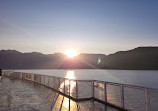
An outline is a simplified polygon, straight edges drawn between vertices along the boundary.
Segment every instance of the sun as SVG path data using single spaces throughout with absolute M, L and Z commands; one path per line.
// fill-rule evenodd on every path
M 72 58 L 76 56 L 77 56 L 77 51 L 73 49 L 69 49 L 65 51 L 64 54 L 70 58 Z

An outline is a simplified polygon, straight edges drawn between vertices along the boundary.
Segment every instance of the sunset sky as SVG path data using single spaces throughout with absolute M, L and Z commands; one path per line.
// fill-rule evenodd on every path
M 81 53 L 98 53 L 107 54 L 122 50 L 128 50 L 140 46 L 158 46 L 158 2 L 155 0 L 91 0 L 0 0 L 0 49 L 12 49 L 17 50 L 23 52 L 31 52 L 35 51 L 47 54 L 52 53 L 59 52 L 63 52 L 68 49 L 74 49 Z

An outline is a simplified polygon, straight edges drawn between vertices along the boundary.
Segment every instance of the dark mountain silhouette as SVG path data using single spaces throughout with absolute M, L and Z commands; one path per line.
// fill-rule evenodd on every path
M 153 70 L 157 70 L 158 68 L 158 47 L 139 47 L 132 50 L 126 51 L 120 51 L 113 54 L 111 54 L 107 56 L 103 54 L 83 54 L 83 53 L 73 58 L 69 58 L 63 54 L 62 53 L 48 54 L 44 54 L 36 52 L 28 53 L 22 53 L 15 50 L 1 50 L 0 53 L 0 66 L 4 69 L 47 69 L 47 68 L 51 69 L 55 68 L 59 69 L 61 68 L 68 69 L 66 68 L 73 69 L 77 69 L 92 68 L 111 69 L 124 69 Z M 97 62 L 100 58 L 101 62 Z
M 135 69 L 142 70 L 140 69 L 147 70 L 158 69 L 158 47 L 139 47 L 132 50 L 126 51 L 124 51 L 116 52 L 116 53 L 108 55 L 104 60 L 104 68 L 115 69 Z
M 97 62 L 97 60 L 99 57 L 102 58 L 106 57 L 106 55 L 100 54 L 80 54 L 80 55 L 73 58 L 69 58 L 63 54 L 62 53 L 48 54 L 44 54 L 36 52 L 28 53 L 22 53 L 15 50 L 1 50 L 0 53 L 0 67 L 2 67 L 4 69 L 36 69 L 58 68 L 73 68 L 71 69 L 78 68 L 99 68 Z
M 81 69 L 90 68 L 100 68 L 100 64 L 97 63 L 98 59 L 98 58 L 102 58 L 102 59 L 106 58 L 106 55 L 102 54 L 79 54 L 81 55 L 74 57 L 76 58 L 70 59 L 72 58 L 66 58 L 63 62 L 63 63 L 60 68 L 77 68 Z

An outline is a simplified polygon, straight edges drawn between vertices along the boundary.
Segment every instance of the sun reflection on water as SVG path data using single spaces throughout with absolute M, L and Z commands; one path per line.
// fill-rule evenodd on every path
M 76 87 L 76 82 L 74 81 L 76 78 L 74 72 L 75 71 L 67 71 L 65 78 L 67 78 L 65 81 L 65 83 L 63 81 L 60 86 L 60 90 L 61 92 L 64 88 L 64 83 L 65 85 L 65 88 L 66 92 L 69 92 L 69 84 L 70 86 L 70 93 L 71 97 L 73 92 L 74 92 L 75 85 Z
M 74 71 L 67 71 L 65 79 L 66 78 L 71 79 L 75 79 L 76 78 L 74 74 Z

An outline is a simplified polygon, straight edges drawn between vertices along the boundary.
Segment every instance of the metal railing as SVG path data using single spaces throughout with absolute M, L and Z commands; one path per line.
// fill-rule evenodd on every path
M 102 102 L 116 107 L 133 111 L 157 111 L 158 109 L 158 89 L 155 89 L 142 87 L 131 85 L 115 83 L 102 81 L 94 80 L 74 80 L 66 78 L 58 77 L 43 75 L 26 73 L 18 72 L 13 72 L 5 71 L 4 70 L 3 75 L 8 76 L 12 79 L 16 79 L 14 78 L 20 79 L 27 80 L 41 84 L 51 88 L 58 92 L 63 94 L 75 100 L 94 99 Z

